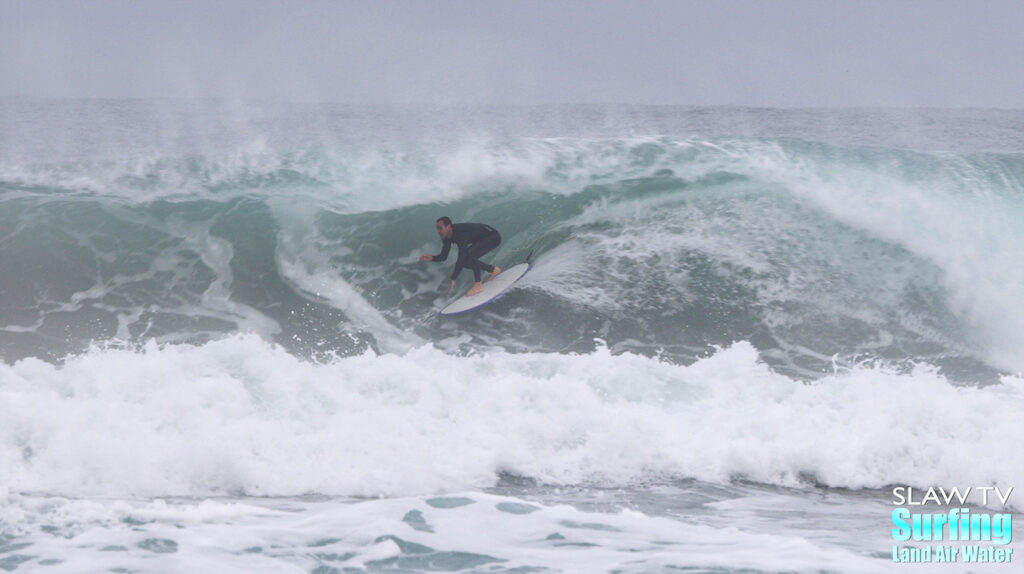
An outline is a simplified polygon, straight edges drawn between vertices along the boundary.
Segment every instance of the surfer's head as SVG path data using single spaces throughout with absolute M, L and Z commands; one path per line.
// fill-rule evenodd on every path
M 446 216 L 442 216 L 436 220 L 436 228 L 437 232 L 442 239 L 450 239 L 452 235 L 452 222 L 450 218 Z

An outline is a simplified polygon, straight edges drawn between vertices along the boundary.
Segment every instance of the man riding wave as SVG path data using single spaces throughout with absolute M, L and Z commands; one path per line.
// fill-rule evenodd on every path
M 436 231 L 443 241 L 441 253 L 437 255 L 424 254 L 420 256 L 420 261 L 446 261 L 453 242 L 459 247 L 459 254 L 451 278 L 450 294 L 454 289 L 456 280 L 463 268 L 472 269 L 476 283 L 465 293 L 468 297 L 482 292 L 481 271 L 487 271 L 489 275 L 487 281 L 491 280 L 502 271 L 499 267 L 480 261 L 479 258 L 499 246 L 502 240 L 498 231 L 486 224 L 474 223 L 453 223 L 449 217 L 443 216 L 436 220 Z

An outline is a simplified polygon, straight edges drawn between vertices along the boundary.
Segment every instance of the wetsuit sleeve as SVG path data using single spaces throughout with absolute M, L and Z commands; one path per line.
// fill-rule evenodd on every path
M 432 257 L 432 260 L 436 262 L 442 262 L 446 260 L 449 254 L 451 247 L 452 241 L 448 239 L 443 240 L 443 245 L 441 253 Z M 461 256 L 461 250 L 460 253 Z

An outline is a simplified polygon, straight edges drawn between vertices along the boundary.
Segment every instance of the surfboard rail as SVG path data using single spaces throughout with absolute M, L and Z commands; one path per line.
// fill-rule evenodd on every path
M 478 294 L 471 296 L 463 295 L 450 302 L 440 311 L 438 315 L 447 316 L 457 315 L 478 309 L 496 300 L 506 293 L 517 282 L 527 273 L 532 266 L 529 262 L 516 265 L 504 270 L 491 280 L 483 283 L 483 290 Z

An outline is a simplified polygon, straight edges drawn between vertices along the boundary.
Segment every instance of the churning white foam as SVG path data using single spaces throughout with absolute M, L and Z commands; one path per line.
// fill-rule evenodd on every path
M 737 477 L 773 484 L 797 484 L 808 476 L 832 486 L 875 487 L 890 484 L 1010 484 L 1024 474 L 1019 421 L 1024 414 L 1024 381 L 1010 376 L 990 388 L 955 387 L 926 365 L 903 375 L 879 366 L 860 366 L 808 384 L 770 371 L 750 344 L 741 342 L 686 367 L 632 354 L 614 355 L 603 347 L 584 355 L 489 352 L 460 358 L 423 345 L 402 355 L 369 353 L 322 364 L 303 361 L 255 336 L 240 335 L 198 346 L 151 344 L 140 350 L 96 349 L 57 366 L 30 358 L 0 368 L 0 486 L 12 492 L 39 492 L 66 495 L 204 496 L 218 494 L 292 495 L 313 492 L 337 495 L 416 495 L 488 487 L 504 471 L 548 482 L 620 484 L 683 477 L 722 482 Z
M 566 505 L 542 505 L 510 497 L 471 492 L 444 497 L 321 502 L 286 499 L 246 499 L 242 501 L 187 501 L 117 502 L 15 497 L 12 505 L 0 509 L 0 518 L 28 526 L 13 547 L 26 549 L 14 558 L 32 566 L 47 565 L 47 571 L 70 572 L 125 570 L 148 572 L 175 569 L 204 572 L 361 571 L 486 571 L 507 572 L 549 570 L 561 572 L 647 572 L 699 567 L 711 570 L 752 569 L 799 571 L 887 572 L 898 569 L 892 563 L 821 540 L 807 539 L 806 530 L 693 524 L 629 510 L 608 513 L 579 510 Z M 46 525 L 37 535 L 36 525 Z

